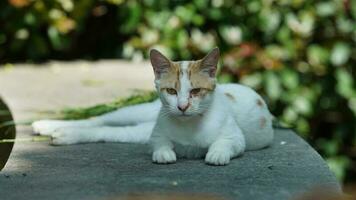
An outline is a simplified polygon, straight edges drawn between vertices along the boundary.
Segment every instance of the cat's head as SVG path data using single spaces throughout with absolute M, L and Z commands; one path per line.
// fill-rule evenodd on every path
M 208 109 L 212 101 L 212 95 L 216 85 L 216 74 L 219 57 L 219 49 L 215 48 L 202 59 L 193 61 L 182 61 L 174 62 L 170 60 L 158 51 L 154 49 L 150 51 L 150 58 L 155 74 L 155 84 L 161 100 L 166 112 L 172 115 L 185 117 L 201 115 Z

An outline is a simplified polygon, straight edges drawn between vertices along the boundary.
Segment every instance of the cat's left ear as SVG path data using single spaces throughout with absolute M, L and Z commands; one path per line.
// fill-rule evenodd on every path
M 220 53 L 219 49 L 220 48 L 216 47 L 207 54 L 201 61 L 201 68 L 202 72 L 204 72 L 208 73 L 210 77 L 214 78 L 216 74 L 218 61 L 219 61 Z

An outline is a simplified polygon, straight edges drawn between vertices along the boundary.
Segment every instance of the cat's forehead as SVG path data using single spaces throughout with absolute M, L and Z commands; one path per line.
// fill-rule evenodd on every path
M 203 88 L 211 90 L 215 89 L 215 82 L 208 76 L 202 73 L 201 72 L 201 67 L 202 63 L 200 59 L 195 61 L 179 61 L 171 62 L 169 69 L 167 73 L 163 74 L 160 80 L 160 88 L 173 88 L 179 91 L 182 85 L 188 85 L 194 88 Z M 188 82 L 190 84 L 185 84 Z
M 172 61 L 171 63 L 174 67 L 179 68 L 180 71 L 182 72 L 195 65 L 198 65 L 199 61 L 195 61 L 193 60 L 191 61 L 185 60 L 183 61 Z

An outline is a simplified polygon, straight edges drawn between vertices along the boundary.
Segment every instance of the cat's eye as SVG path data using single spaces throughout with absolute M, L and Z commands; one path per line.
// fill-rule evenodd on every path
M 201 90 L 201 88 L 195 88 L 190 91 L 191 95 L 197 95 Z
M 167 88 L 166 90 L 168 94 L 175 95 L 177 94 L 177 91 L 175 89 L 171 88 Z

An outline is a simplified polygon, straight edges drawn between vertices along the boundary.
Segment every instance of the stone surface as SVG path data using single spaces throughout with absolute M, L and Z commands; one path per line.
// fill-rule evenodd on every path
M 310 146 L 290 131 L 277 130 L 275 142 L 272 147 L 260 151 L 248 152 L 243 156 L 232 161 L 229 166 L 217 167 L 205 165 L 203 160 L 178 160 L 177 164 L 165 165 L 152 164 L 146 145 L 109 143 L 105 144 L 88 144 L 72 146 L 55 147 L 49 146 L 45 143 L 26 143 L 16 146 L 10 161 L 4 171 L 0 173 L 0 194 L 8 199 L 107 199 L 111 197 L 119 197 L 131 192 L 148 193 L 164 193 L 168 192 L 181 193 L 216 194 L 227 199 L 243 199 L 266 200 L 289 199 L 320 184 L 327 185 L 334 188 L 339 188 L 334 178 L 321 158 Z
M 154 90 L 153 82 L 154 78 L 152 68 L 148 62 L 136 63 L 122 61 L 118 61 L 104 60 L 106 61 L 88 62 L 84 61 L 68 62 L 52 62 L 42 65 L 22 64 L 18 64 L 13 67 L 8 67 L 0 66 L 0 94 L 8 104 L 10 108 L 14 113 L 14 116 L 17 121 L 27 120 L 31 118 L 41 118 L 47 113 L 38 111 L 58 110 L 66 107 L 81 106 L 87 106 L 110 101 L 118 97 L 123 97 L 133 93 L 134 89 Z
M 340 190 L 339 185 L 321 157 L 305 142 L 291 131 L 287 130 L 276 130 L 276 137 L 272 147 L 258 151 L 248 152 L 241 157 L 233 160 L 228 166 L 220 167 L 209 166 L 204 164 L 203 160 L 190 160 L 180 159 L 176 164 L 168 165 L 153 165 L 145 145 L 112 143 L 90 144 L 56 147 L 51 146 L 46 142 L 17 142 L 8 163 L 0 174 L 0 199 L 104 199 L 121 197 L 129 193 L 180 193 L 213 194 L 226 199 L 259 199 L 268 200 L 289 199 L 315 186 L 321 185 L 330 187 L 334 190 Z M 115 97 L 129 94 L 133 88 L 151 89 L 153 77 L 150 70 L 142 64 L 132 65 L 128 63 L 108 61 L 102 61 L 95 63 L 87 63 L 89 69 L 77 67 L 81 62 L 63 64 L 57 63 L 55 71 L 49 65 L 34 69 L 30 66 L 21 66 L 8 70 L 0 70 L 0 94 L 6 99 L 14 113 L 15 119 L 19 121 L 45 116 L 37 111 L 70 106 L 85 106 L 107 101 Z M 30 138 L 31 128 L 18 126 L 18 132 L 19 138 Z M 82 82 L 88 77 L 98 83 L 102 80 L 102 84 L 87 85 Z

